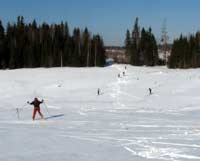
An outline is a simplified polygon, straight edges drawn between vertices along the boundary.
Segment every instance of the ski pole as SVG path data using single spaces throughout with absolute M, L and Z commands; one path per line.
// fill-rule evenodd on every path
M 26 105 L 28 103 L 26 103 L 20 108 L 16 108 L 16 112 L 17 114 L 18 120 L 20 120 L 20 109 L 23 110 L 23 109 Z
M 47 106 L 45 102 L 44 101 L 44 105 L 47 111 L 47 112 L 49 115 L 50 117 L 50 114 Z
M 28 104 L 26 103 L 20 108 L 22 109 Z
M 19 109 L 20 108 L 16 108 L 16 109 L 18 120 L 20 120 Z

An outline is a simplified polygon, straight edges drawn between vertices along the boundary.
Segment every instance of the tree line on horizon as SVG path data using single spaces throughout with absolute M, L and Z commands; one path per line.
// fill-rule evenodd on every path
M 129 60 L 129 64 L 130 64 L 138 66 L 146 65 L 147 66 L 164 65 L 166 64 L 168 68 L 196 68 L 200 67 L 200 32 L 196 32 L 196 34 L 192 34 L 189 36 L 184 36 L 181 34 L 179 38 L 175 39 L 172 44 L 173 45 L 170 45 L 171 51 L 170 55 L 167 59 L 167 57 L 163 60 L 159 59 L 158 53 L 158 45 L 161 49 L 162 48 L 161 44 L 157 45 L 157 43 L 154 35 L 150 27 L 147 31 L 143 27 L 141 31 L 140 32 L 140 28 L 138 24 L 138 18 L 136 18 L 134 26 L 132 31 L 131 33 L 128 29 L 126 33 L 125 46 L 125 53 Z
M 67 23 L 53 24 L 50 25 L 44 22 L 40 25 L 34 20 L 30 23 L 26 24 L 22 16 L 17 16 L 17 22 L 12 24 L 8 22 L 6 29 L 3 26 L 2 22 L 0 20 L 0 69 L 4 69 L 9 68 L 9 69 L 22 68 L 47 67 L 71 66 L 78 67 L 104 66 L 105 60 L 105 54 L 104 43 L 102 37 L 98 34 L 93 36 L 86 27 L 82 32 L 79 28 L 74 28 L 72 35 L 70 35 L 69 28 Z
M 200 67 L 200 32 L 196 32 L 196 34 L 192 34 L 189 36 L 188 37 L 184 36 L 181 34 L 179 38 L 174 40 L 172 47 L 171 54 L 169 57 L 168 62 L 168 64 L 167 64 L 169 68 L 185 68 L 183 69 L 190 68 L 195 68 Z
M 23 16 L 18 16 L 16 22 L 12 24 L 8 23 L 5 29 L 0 19 L 0 69 L 5 69 L 45 67 L 54 67 L 65 66 L 80 67 L 105 66 L 105 49 L 103 39 L 99 34 L 93 35 L 89 32 L 87 28 L 80 30 L 80 28 L 74 28 L 72 34 L 70 34 L 68 24 L 62 22 L 59 24 L 48 24 L 44 22 L 40 25 L 34 20 L 30 23 L 25 23 Z M 128 30 L 127 29 L 124 50 L 125 48 L 125 53 L 128 58 L 128 64 L 139 66 L 145 65 L 147 66 L 164 65 L 166 60 L 159 59 L 158 52 L 158 46 L 154 35 L 150 26 L 148 29 L 142 28 L 141 31 L 138 23 L 139 19 L 136 18 L 132 31 Z M 195 68 L 200 67 L 200 32 L 186 37 L 181 34 L 179 38 L 174 40 L 171 49 L 171 54 L 168 59 L 167 64 L 168 68 Z
M 149 26 L 149 29 L 147 31 L 144 27 L 140 32 L 140 28 L 138 23 L 139 19 L 137 17 L 132 31 L 131 33 L 128 29 L 126 33 L 125 44 L 125 52 L 131 65 L 142 66 L 142 65 L 151 66 L 159 65 L 163 64 L 162 60 L 159 59 L 158 54 L 158 48 L 156 40 L 151 28 Z

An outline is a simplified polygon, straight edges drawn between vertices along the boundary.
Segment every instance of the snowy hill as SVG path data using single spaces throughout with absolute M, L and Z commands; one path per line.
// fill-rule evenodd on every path
M 164 67 L 156 67 L 152 68 L 127 66 L 126 76 L 122 76 L 122 72 L 125 71 L 124 65 L 116 65 L 106 68 L 56 68 L 46 69 L 42 68 L 34 69 L 24 69 L 0 71 L 0 99 L 1 103 L 0 108 L 0 160 L 3 161 L 110 161 L 144 161 L 148 160 L 159 161 L 167 160 L 172 161 L 193 161 L 200 160 L 200 69 L 178 70 L 171 70 Z M 33 107 L 25 102 L 32 101 L 34 97 L 45 100 L 45 104 L 41 104 L 41 110 L 45 117 L 56 116 L 46 120 L 40 120 L 32 121 L 32 113 Z M 97 95 L 97 88 L 101 88 L 101 95 Z M 153 95 L 149 95 L 148 88 L 152 88 Z M 116 77 L 121 72 L 121 78 Z M 17 115 L 16 107 L 19 111 L 19 115 Z

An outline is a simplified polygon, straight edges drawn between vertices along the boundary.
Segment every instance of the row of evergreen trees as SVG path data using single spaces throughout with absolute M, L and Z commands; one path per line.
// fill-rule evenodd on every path
M 168 67 L 171 68 L 195 68 L 200 67 L 200 32 L 198 32 L 194 35 L 190 35 L 189 37 L 185 37 L 181 35 L 179 39 L 174 40 L 170 57 L 169 56 Z
M 143 27 L 140 33 L 140 28 L 138 24 L 138 18 L 136 18 L 133 30 L 131 35 L 130 30 L 127 30 L 125 42 L 125 45 L 126 53 L 129 58 L 129 63 L 133 65 L 138 65 L 136 66 L 142 65 L 153 66 L 158 64 L 159 63 L 158 54 L 158 49 L 155 37 L 152 32 L 151 28 L 150 28 L 147 30 L 146 31 Z
M 70 35 L 68 25 L 67 23 L 63 23 L 50 25 L 46 23 L 41 24 L 39 27 L 34 19 L 32 23 L 25 24 L 23 16 L 19 16 L 16 23 L 12 24 L 8 23 L 6 30 L 4 28 L 0 20 L 0 68 L 11 68 L 9 69 L 28 67 L 45 67 L 68 66 L 84 67 L 87 66 L 103 66 L 105 61 L 105 55 L 104 44 L 102 38 L 98 35 L 92 35 L 86 27 L 83 32 L 78 28 L 74 28 L 72 36 Z

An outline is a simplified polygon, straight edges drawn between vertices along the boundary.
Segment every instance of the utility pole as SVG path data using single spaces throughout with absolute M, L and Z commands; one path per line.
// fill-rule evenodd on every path
M 167 65 L 167 47 L 168 43 L 167 43 L 169 38 L 167 34 L 167 23 L 165 18 L 161 29 L 161 41 L 162 49 L 164 52 L 164 57 L 165 65 Z

